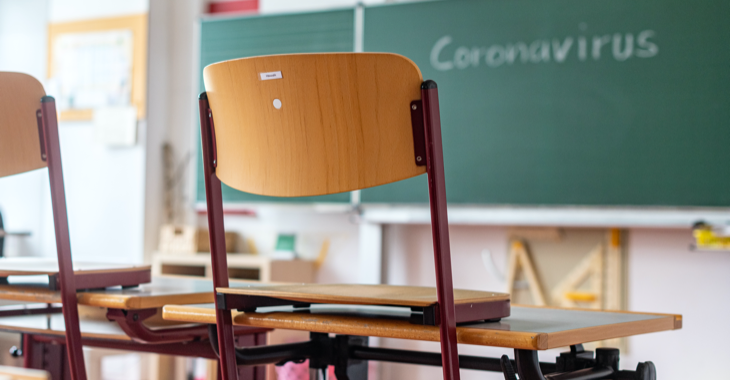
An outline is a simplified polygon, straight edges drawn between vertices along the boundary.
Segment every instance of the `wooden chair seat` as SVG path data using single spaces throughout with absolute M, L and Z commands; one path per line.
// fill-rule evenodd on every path
M 380 306 L 397 306 L 423 310 L 425 317 L 423 323 L 433 325 L 439 323 L 430 313 L 438 314 L 436 308 L 438 304 L 436 287 L 348 284 L 282 284 L 276 285 L 227 288 L 217 288 L 217 293 L 236 296 L 245 296 L 245 306 L 239 308 L 250 310 L 263 306 L 325 304 L 367 305 Z M 457 323 L 497 319 L 510 316 L 510 294 L 483 291 L 455 289 L 454 295 Z

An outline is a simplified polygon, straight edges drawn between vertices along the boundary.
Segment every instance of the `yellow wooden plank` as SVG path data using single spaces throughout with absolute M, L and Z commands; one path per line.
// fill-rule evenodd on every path
M 41 99 L 45 94 L 43 87 L 38 80 L 26 74 L 6 72 L 0 72 L 0 177 L 11 175 L 46 167 L 46 163 L 42 160 L 36 115 L 36 111 L 40 109 Z
M 420 100 L 421 72 L 412 61 L 402 56 L 388 53 L 329 53 L 280 55 L 245 58 L 215 63 L 204 68 L 204 83 L 214 118 L 217 153 L 216 175 L 226 184 L 239 190 L 257 194 L 286 197 L 331 194 L 385 184 L 425 173 L 425 166 L 416 165 L 411 118 L 411 101 Z M 266 73 L 279 73 L 278 78 L 261 80 Z
M 512 306 L 512 315 L 498 322 L 461 325 L 457 327 L 458 343 L 525 349 L 542 350 L 607 339 L 681 328 L 681 315 L 628 312 L 610 312 L 580 309 L 566 309 L 546 307 Z M 347 334 L 416 340 L 439 341 L 438 327 L 411 324 L 406 316 L 389 316 L 363 307 L 338 310 L 334 307 L 327 309 L 313 309 L 311 313 L 274 312 L 262 313 L 245 313 L 233 312 L 234 324 L 266 328 L 297 330 L 339 334 Z M 210 324 L 215 323 L 215 309 L 211 307 L 168 305 L 163 310 L 163 317 L 167 320 Z
M 0 379 L 13 380 L 51 380 L 50 374 L 46 371 L 37 369 L 22 368 L 18 367 L 4 366 L 0 366 Z

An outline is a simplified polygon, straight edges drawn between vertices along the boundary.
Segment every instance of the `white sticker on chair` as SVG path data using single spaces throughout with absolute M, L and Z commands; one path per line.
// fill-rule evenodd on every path
M 260 76 L 261 80 L 265 80 L 280 79 L 282 78 L 282 74 L 281 71 L 277 71 L 273 72 L 266 72 L 260 73 Z

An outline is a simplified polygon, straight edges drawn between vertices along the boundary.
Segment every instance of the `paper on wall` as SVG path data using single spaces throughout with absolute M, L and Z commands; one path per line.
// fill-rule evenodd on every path
M 71 33 L 58 36 L 54 41 L 52 56 L 54 90 L 52 94 L 56 99 L 56 104 L 59 111 L 74 109 L 92 109 L 111 106 L 125 106 L 131 104 L 133 36 L 132 30 L 120 29 L 108 31 L 85 33 Z
M 115 146 L 120 147 L 136 145 L 137 127 L 137 111 L 135 106 L 117 106 L 115 107 L 104 107 L 96 108 L 93 113 L 93 120 L 95 139 L 96 142 L 109 146 Z

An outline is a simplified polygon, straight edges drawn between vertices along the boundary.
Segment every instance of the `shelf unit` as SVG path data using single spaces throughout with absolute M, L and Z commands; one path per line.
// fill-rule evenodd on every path
M 229 253 L 227 259 L 230 279 L 237 279 L 256 280 L 264 282 L 285 282 L 308 283 L 315 282 L 316 269 L 313 261 L 295 259 L 291 260 L 279 260 L 256 254 Z M 152 260 L 152 275 L 180 275 L 197 277 L 212 278 L 212 268 L 210 254 L 206 253 L 191 254 L 155 253 Z

